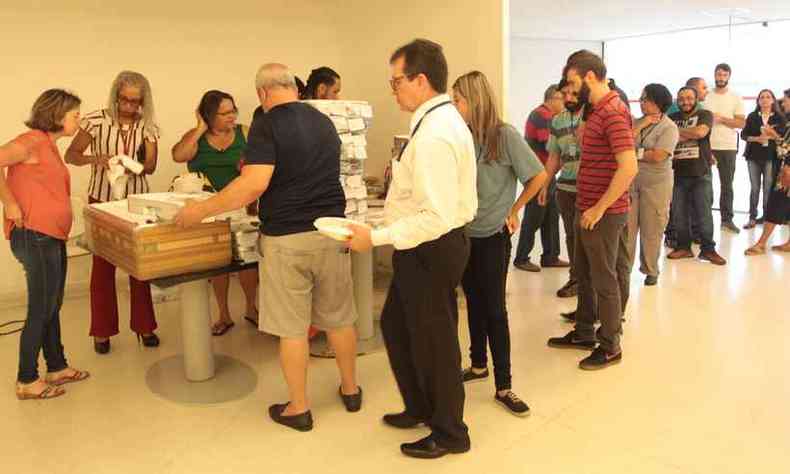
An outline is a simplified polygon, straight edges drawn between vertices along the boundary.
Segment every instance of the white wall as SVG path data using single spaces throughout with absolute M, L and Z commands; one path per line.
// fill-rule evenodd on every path
M 381 175 L 390 155 L 392 136 L 407 131 L 408 115 L 399 111 L 389 88 L 388 58 L 394 49 L 416 37 L 426 37 L 444 44 L 452 77 L 477 68 L 488 74 L 501 98 L 503 86 L 503 4 L 501 0 L 437 0 L 428 4 L 417 0 L 390 2 L 308 0 L 293 4 L 247 0 L 234 1 L 225 8 L 203 7 L 201 2 L 139 0 L 132 10 L 121 4 L 83 0 L 55 4 L 33 0 L 41 7 L 1 4 L 0 55 L 7 66 L 3 74 L 4 110 L 0 117 L 0 144 L 25 131 L 23 123 L 36 96 L 46 88 L 65 87 L 76 91 L 83 100 L 83 113 L 105 106 L 112 78 L 122 69 L 135 69 L 147 75 L 151 82 L 162 132 L 159 167 L 151 179 L 153 190 L 164 190 L 172 178 L 184 169 L 171 161 L 170 148 L 194 122 L 194 110 L 202 93 L 215 87 L 234 94 L 240 110 L 240 122 L 249 123 L 256 100 L 252 79 L 258 66 L 267 61 L 285 62 L 304 79 L 311 68 L 329 64 L 343 76 L 344 98 L 369 100 L 373 105 L 376 117 L 369 138 L 368 174 Z M 25 288 L 23 271 L 11 254 L 7 242 L 0 245 L 0 266 L 6 269 L 6 277 L 0 280 L 0 305 L 13 301 Z M 85 291 L 90 269 L 89 257 L 71 258 L 68 289 L 70 295 Z M 89 169 L 71 167 L 74 195 L 86 195 Z M 64 140 L 60 147 L 63 151 L 69 143 Z
M 510 73 L 509 78 L 508 113 L 507 120 L 520 130 L 524 129 L 525 123 L 531 111 L 543 102 L 544 92 L 549 85 L 558 83 L 568 56 L 579 49 L 587 49 L 601 55 L 602 42 L 537 39 L 510 36 Z

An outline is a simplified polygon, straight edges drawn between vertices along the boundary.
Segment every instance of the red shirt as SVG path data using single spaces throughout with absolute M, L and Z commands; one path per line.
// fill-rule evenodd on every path
M 543 164 L 546 164 L 548 157 L 547 144 L 550 137 L 550 127 L 554 114 L 544 103 L 531 113 L 527 121 L 525 128 L 525 138 L 530 147 L 535 153 Z
M 577 196 L 576 207 L 582 212 L 594 206 L 604 194 L 608 188 L 618 167 L 615 154 L 634 149 L 634 141 L 632 129 L 632 119 L 629 111 L 616 92 L 612 91 L 594 105 L 584 129 L 580 162 L 577 178 Z M 629 211 L 629 198 L 627 190 L 606 210 L 606 214 L 621 214 Z
M 70 194 L 70 175 L 55 144 L 45 132 L 32 130 L 17 137 L 13 142 L 26 148 L 30 154 L 38 163 L 30 164 L 18 163 L 8 167 L 6 180 L 8 188 L 14 196 L 23 214 L 25 228 L 62 240 L 67 240 L 72 226 L 72 214 Z M 12 221 L 4 218 L 4 231 L 6 238 L 10 240 L 10 235 L 14 225 Z

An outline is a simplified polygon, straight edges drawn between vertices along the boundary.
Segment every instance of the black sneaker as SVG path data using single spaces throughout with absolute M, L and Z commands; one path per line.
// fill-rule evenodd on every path
M 575 329 L 564 336 L 560 337 L 550 338 L 548 341 L 548 346 L 555 348 L 568 348 L 586 350 L 594 350 L 596 346 L 596 340 L 588 340 L 580 339 L 576 336 Z
M 506 395 L 501 397 L 497 394 L 495 394 L 495 400 L 502 406 L 515 416 L 524 417 L 528 416 L 530 414 L 530 410 L 527 404 L 520 399 L 516 394 L 511 391 L 509 391 Z
M 472 368 L 467 368 L 462 371 L 462 379 L 463 383 L 479 382 L 489 377 L 489 372 L 487 367 L 484 372 L 480 373 L 475 372 Z
M 611 365 L 620 363 L 622 359 L 622 352 L 615 354 L 611 354 L 599 347 L 594 350 L 590 356 L 584 359 L 579 363 L 579 367 L 584 370 L 597 370 L 605 368 Z

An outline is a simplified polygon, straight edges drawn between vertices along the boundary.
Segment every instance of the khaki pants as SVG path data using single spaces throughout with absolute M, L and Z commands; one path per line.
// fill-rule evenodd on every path
M 635 260 L 637 236 L 640 244 L 640 270 L 643 274 L 657 277 L 659 273 L 658 259 L 660 258 L 664 233 L 668 223 L 670 207 L 673 189 L 673 170 L 656 170 L 640 166 L 640 170 L 633 182 L 630 193 L 631 199 L 631 205 L 628 224 L 629 233 L 628 250 L 631 261 Z

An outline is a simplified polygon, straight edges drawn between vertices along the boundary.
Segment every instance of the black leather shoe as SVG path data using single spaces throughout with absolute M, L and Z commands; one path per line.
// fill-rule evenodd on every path
M 286 403 L 284 404 L 276 404 L 269 407 L 269 414 L 272 420 L 277 423 L 302 432 L 307 432 L 313 430 L 313 418 L 310 410 L 300 414 L 291 416 L 281 415 L 290 404 Z
M 401 445 L 401 451 L 404 455 L 416 458 L 425 459 L 434 459 L 442 457 L 448 454 L 458 454 L 468 452 L 471 448 L 467 446 L 460 448 L 452 448 L 444 447 L 436 443 L 432 436 L 429 436 L 413 443 L 405 443 Z
M 97 354 L 105 354 L 109 353 L 111 347 L 109 338 L 105 341 L 101 342 L 94 340 L 94 349 Z
M 158 347 L 160 344 L 160 340 L 156 334 L 147 335 L 138 334 L 138 341 L 142 341 L 142 345 L 146 347 Z
M 424 421 L 412 416 L 405 412 L 394 414 L 388 414 L 383 416 L 383 422 L 390 426 L 401 429 L 409 429 L 417 427 L 425 422 Z
M 345 407 L 348 412 L 356 412 L 360 411 L 362 404 L 362 391 L 361 387 L 358 387 L 358 393 L 351 395 L 346 395 L 342 393 L 342 386 L 339 390 L 339 394 L 343 403 Z

